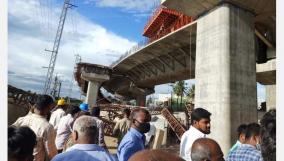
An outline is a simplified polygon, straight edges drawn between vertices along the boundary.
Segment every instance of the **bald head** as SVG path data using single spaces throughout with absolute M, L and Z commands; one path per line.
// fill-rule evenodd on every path
M 162 150 L 144 150 L 139 152 L 138 152 L 131 156 L 129 160 L 127 161 L 184 161 L 183 159 L 178 156 Z
M 195 141 L 192 146 L 191 153 L 191 155 L 192 161 L 204 161 L 208 160 L 213 161 L 224 161 L 223 157 L 223 153 L 218 143 L 212 139 L 206 138 L 202 138 L 195 140 Z
M 73 138 L 74 142 L 78 143 L 79 144 L 95 144 L 96 139 L 95 139 L 98 135 L 97 127 L 97 123 L 95 118 L 90 116 L 81 116 L 74 122 L 73 129 Z

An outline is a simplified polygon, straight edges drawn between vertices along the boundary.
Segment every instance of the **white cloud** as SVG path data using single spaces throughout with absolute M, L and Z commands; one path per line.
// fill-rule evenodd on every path
M 115 7 L 124 9 L 125 11 L 132 12 L 137 12 L 142 13 L 147 12 L 151 12 L 153 8 L 157 6 L 161 3 L 160 0 L 85 0 L 85 3 L 91 4 L 95 4 L 100 7 Z
M 46 69 L 40 68 L 43 66 L 48 66 L 49 63 L 50 53 L 44 51 L 44 49 L 52 49 L 58 22 L 58 20 L 61 10 L 61 6 L 51 8 L 50 6 L 44 6 L 44 4 L 40 4 L 41 1 L 33 0 L 22 1 L 16 0 L 9 0 L 8 5 L 8 25 L 9 30 L 8 37 L 8 70 L 15 73 L 13 76 L 9 75 L 9 83 L 16 85 L 20 88 L 28 87 L 32 88 L 34 81 L 28 82 L 29 78 L 34 78 L 39 77 L 44 78 L 46 74 Z M 82 58 L 82 61 L 96 64 L 109 65 L 116 59 L 135 44 L 137 42 L 132 42 L 127 39 L 115 34 L 101 26 L 96 24 L 77 12 L 76 10 L 70 10 L 68 13 L 60 46 L 54 73 L 59 73 L 64 80 L 71 80 L 73 71 L 75 54 L 80 54 Z M 43 89 L 44 79 L 41 79 L 36 81 L 39 85 L 34 85 L 38 91 Z M 61 92 L 65 93 L 71 81 L 65 83 L 64 88 Z M 26 75 L 30 76 L 27 78 L 22 77 Z

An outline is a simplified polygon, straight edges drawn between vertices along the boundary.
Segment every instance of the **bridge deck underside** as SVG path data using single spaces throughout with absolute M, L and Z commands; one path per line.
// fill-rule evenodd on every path
M 111 77 L 110 81 L 104 83 L 104 87 L 108 90 L 119 93 L 124 93 L 122 92 L 128 89 L 122 86 L 128 86 L 132 81 L 136 86 L 144 88 L 152 88 L 156 85 L 172 82 L 179 80 L 191 79 L 195 77 L 195 61 L 196 53 L 195 55 L 196 41 L 196 22 L 193 22 L 174 32 L 150 44 L 131 55 L 120 61 L 113 69 L 113 73 L 114 73 Z

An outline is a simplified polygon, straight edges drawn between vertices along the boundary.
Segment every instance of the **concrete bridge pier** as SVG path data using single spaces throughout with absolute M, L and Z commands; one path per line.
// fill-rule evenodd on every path
M 88 73 L 82 73 L 81 77 L 85 80 L 88 81 L 88 87 L 86 97 L 85 104 L 86 102 L 89 106 L 90 113 L 92 111 L 93 107 L 96 103 L 96 102 L 98 95 L 98 91 L 102 82 L 109 80 L 110 78 L 108 74 L 104 74 Z
M 146 106 L 146 95 L 140 95 L 136 97 L 136 105 L 139 106 Z
M 220 144 L 225 156 L 226 156 L 230 148 L 236 142 L 236 128 L 242 123 L 257 122 L 257 107 L 256 84 L 256 73 L 254 39 L 254 27 L 253 14 L 238 7 L 228 4 L 222 4 L 203 16 L 197 20 L 196 61 L 196 92 L 195 96 L 196 108 L 201 107 L 206 109 L 212 113 L 211 118 L 211 134 L 208 136 L 214 139 Z
M 275 84 L 273 85 L 267 85 L 265 86 L 266 90 L 266 110 L 269 111 L 271 109 L 276 108 L 276 86 Z

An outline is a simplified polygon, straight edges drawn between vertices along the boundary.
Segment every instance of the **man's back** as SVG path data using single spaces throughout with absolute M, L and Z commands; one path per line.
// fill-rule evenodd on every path
M 227 161 L 263 161 L 262 157 L 261 152 L 254 147 L 254 146 L 247 144 L 240 144 L 237 149 L 233 151 L 228 154 Z
M 126 134 L 130 127 L 131 122 L 128 118 L 124 118 L 120 120 L 116 123 L 116 124 L 113 131 L 116 132 L 114 131 L 118 130 L 118 142 L 120 142 L 125 134 Z
M 76 144 L 71 147 L 65 152 L 57 155 L 51 160 L 54 161 L 115 161 L 115 158 L 108 153 L 102 148 L 97 145 L 93 144 Z
M 38 161 L 44 160 L 44 159 L 49 153 L 49 156 L 53 156 L 57 154 L 57 151 L 55 145 L 55 132 L 52 125 L 48 123 L 46 119 L 42 116 L 35 114 L 31 114 L 20 118 L 12 125 L 19 127 L 20 126 L 27 126 L 32 129 L 35 134 L 36 134 L 37 140 L 37 144 L 34 149 L 34 160 L 40 160 Z
M 104 136 L 104 123 L 100 118 L 93 116 L 93 117 L 96 121 L 97 128 L 99 132 L 97 142 L 96 142 L 99 146 L 103 147 L 107 145 L 105 145 Z
M 59 122 L 60 122 L 60 120 L 65 114 L 64 110 L 61 108 L 56 109 L 54 112 L 53 111 L 50 118 L 49 123 L 53 125 L 55 130 L 57 130 Z
M 57 133 L 55 143 L 56 141 L 56 145 L 57 149 L 63 149 L 64 145 L 64 144 L 67 140 L 72 131 L 72 129 L 71 125 L 74 120 L 74 118 L 70 115 L 72 114 L 68 114 L 68 115 L 62 117 L 58 125 Z

